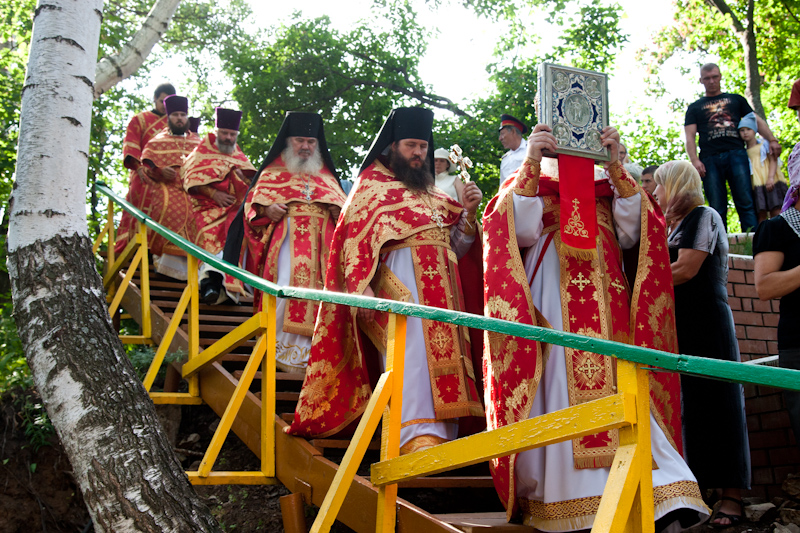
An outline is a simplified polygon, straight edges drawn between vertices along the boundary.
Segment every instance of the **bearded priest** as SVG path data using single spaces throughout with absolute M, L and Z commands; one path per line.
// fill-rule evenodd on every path
M 464 310 L 457 259 L 467 253 L 476 240 L 476 211 L 482 196 L 475 183 L 466 184 L 462 205 L 434 186 L 433 161 L 432 111 L 420 108 L 399 108 L 392 111 L 362 165 L 359 177 L 342 213 L 333 238 L 325 285 L 327 290 L 407 301 L 441 308 Z M 372 391 L 369 366 L 377 362 L 381 371 L 385 363 L 387 314 L 332 304 L 322 304 L 314 333 L 309 364 L 290 433 L 303 436 L 330 436 L 348 427 L 362 415 Z M 454 439 L 458 433 L 458 417 L 484 415 L 476 387 L 469 337 L 461 326 L 409 317 L 407 325 L 400 453 L 409 453 Z
M 324 272 L 327 265 L 330 245 L 338 217 L 347 197 L 339 183 L 333 161 L 328 150 L 321 116 L 317 113 L 289 112 L 259 172 L 257 181 L 249 193 L 244 208 L 245 263 L 250 271 L 281 286 L 322 289 Z M 314 301 L 277 299 L 277 366 L 285 372 L 304 372 L 309 358 L 312 336 L 319 305 Z M 229 233 L 224 259 L 233 263 L 227 253 L 230 244 L 236 242 Z M 261 293 L 256 291 L 253 309 L 261 309 Z
M 543 158 L 543 151 L 557 152 L 557 141 L 548 125 L 538 124 L 528 140 L 526 157 L 519 170 L 507 179 L 484 213 L 485 299 L 488 316 L 673 352 L 677 349 L 672 281 L 663 216 L 652 200 L 628 174 L 619 160 L 619 134 L 612 126 L 602 130 L 601 143 L 610 150 L 610 162 L 596 179 L 594 161 L 586 158 L 559 154 L 557 158 Z M 591 529 L 620 438 L 616 430 L 551 445 L 491 461 L 495 484 L 509 519 L 520 518 L 542 532 Z M 492 429 L 616 393 L 614 360 L 593 353 L 489 332 L 486 368 L 487 425 Z M 693 526 L 708 514 L 694 476 L 681 457 L 680 388 L 676 374 L 651 371 L 651 423 L 656 531 Z M 630 283 L 622 267 L 624 250 L 635 253 L 635 278 Z
M 241 111 L 217 107 L 216 112 L 215 132 L 208 134 L 191 154 L 182 168 L 183 186 L 192 198 L 196 234 L 192 240 L 200 247 L 221 258 L 229 227 L 244 199 L 256 170 L 236 143 L 242 115 Z M 204 263 L 200 270 L 200 299 L 207 304 L 217 304 L 229 297 L 238 301 L 238 294 L 222 292 L 223 274 Z

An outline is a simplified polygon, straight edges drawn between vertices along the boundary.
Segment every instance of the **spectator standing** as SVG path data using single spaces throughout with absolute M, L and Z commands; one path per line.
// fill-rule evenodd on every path
M 798 143 L 789 157 L 787 166 L 790 180 L 790 187 L 785 199 L 780 215 L 766 221 L 757 228 L 754 238 L 753 247 L 755 266 L 755 286 L 761 300 L 780 298 L 780 316 L 778 326 L 778 350 L 780 367 L 800 370 L 800 330 L 797 326 L 800 321 L 800 210 L 800 143 Z M 783 391 L 796 440 L 800 443 L 800 392 Z
M 752 194 L 748 158 L 738 131 L 738 125 L 742 117 L 753 111 L 746 99 L 740 95 L 721 92 L 721 74 L 717 64 L 709 63 L 700 68 L 700 83 L 705 87 L 705 95 L 690 105 L 687 110 L 685 120 L 686 148 L 688 156 L 701 177 L 705 194 L 710 206 L 718 211 L 726 228 L 727 210 L 727 197 L 726 182 L 729 186 L 739 217 L 743 231 L 756 227 L 757 223 Z M 781 148 L 765 121 L 756 115 L 758 129 L 770 144 L 770 148 L 776 155 L 780 155 Z M 698 133 L 700 153 L 698 158 L 696 139 Z
M 657 169 L 659 168 L 658 165 L 651 165 L 644 168 L 642 172 L 640 181 L 642 188 L 652 195 L 654 194 L 656 186 L 654 179 L 654 175 Z
M 680 353 L 739 362 L 740 356 L 732 314 L 727 300 L 728 242 L 721 217 L 716 211 L 704 205 L 700 175 L 688 161 L 674 161 L 661 166 L 655 174 L 656 194 L 669 227 L 668 244 L 675 295 L 676 329 Z M 750 489 L 750 457 L 742 385 L 684 375 L 681 379 L 683 406 L 684 448 L 687 461 L 702 489 L 722 489 L 722 503 L 710 525 L 719 528 L 728 527 L 742 522 L 741 490 Z
M 779 161 L 777 156 L 770 150 L 769 145 L 765 140 L 757 137 L 758 132 L 755 113 L 751 113 L 742 118 L 739 124 L 740 136 L 746 143 L 751 172 L 754 201 L 759 223 L 780 213 L 784 198 L 788 189 L 783 173 L 779 168 Z
M 500 185 L 515 171 L 520 167 L 526 156 L 527 148 L 527 140 L 523 138 L 523 134 L 527 132 L 528 128 L 519 120 L 512 116 L 504 113 L 501 117 L 501 124 L 498 130 L 499 139 L 504 149 L 509 150 L 502 156 L 500 168 Z

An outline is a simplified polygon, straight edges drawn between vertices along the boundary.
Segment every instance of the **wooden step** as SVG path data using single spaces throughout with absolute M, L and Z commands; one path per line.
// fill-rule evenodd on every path
M 467 488 L 471 489 L 480 488 L 494 488 L 494 484 L 491 476 L 435 476 L 433 477 L 424 477 L 403 481 L 397 484 L 399 488 Z
M 291 381 L 303 383 L 306 374 L 302 373 L 276 372 L 276 381 Z M 234 378 L 240 379 L 243 372 L 242 370 L 238 370 L 233 372 Z M 262 371 L 257 371 L 254 378 L 260 380 L 262 375 Z
M 492 532 L 515 533 L 535 533 L 535 527 L 518 524 L 509 524 L 506 520 L 506 514 L 503 512 L 493 512 L 491 513 L 468 513 L 440 514 L 434 515 L 436 518 L 453 526 L 466 533 L 485 533 Z

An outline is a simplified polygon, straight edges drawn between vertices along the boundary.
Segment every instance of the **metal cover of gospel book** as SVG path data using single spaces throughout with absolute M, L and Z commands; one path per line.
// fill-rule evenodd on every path
M 557 141 L 558 147 L 557 153 L 593 158 L 598 161 L 606 161 L 610 160 L 609 149 L 601 145 L 601 132 L 608 124 L 608 79 L 606 74 L 544 62 L 540 65 L 538 77 L 541 111 L 540 122 L 550 126 Z

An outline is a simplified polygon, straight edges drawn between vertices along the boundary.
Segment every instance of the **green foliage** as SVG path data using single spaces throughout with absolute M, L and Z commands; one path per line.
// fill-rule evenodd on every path
M 33 450 L 37 451 L 42 447 L 50 444 L 50 440 L 55 434 L 55 430 L 40 399 L 32 394 L 23 392 L 23 393 L 15 397 L 14 402 L 17 409 L 17 413 L 21 420 L 21 426 L 28 441 Z M 32 463 L 31 468 L 31 472 L 35 471 L 36 465 Z
M 28 389 L 33 385 L 23 348 L 17 333 L 17 329 L 13 317 L 13 310 L 9 295 L 5 295 L 4 299 L 0 300 L 0 395 L 9 390 L 18 387 L 22 389 Z

